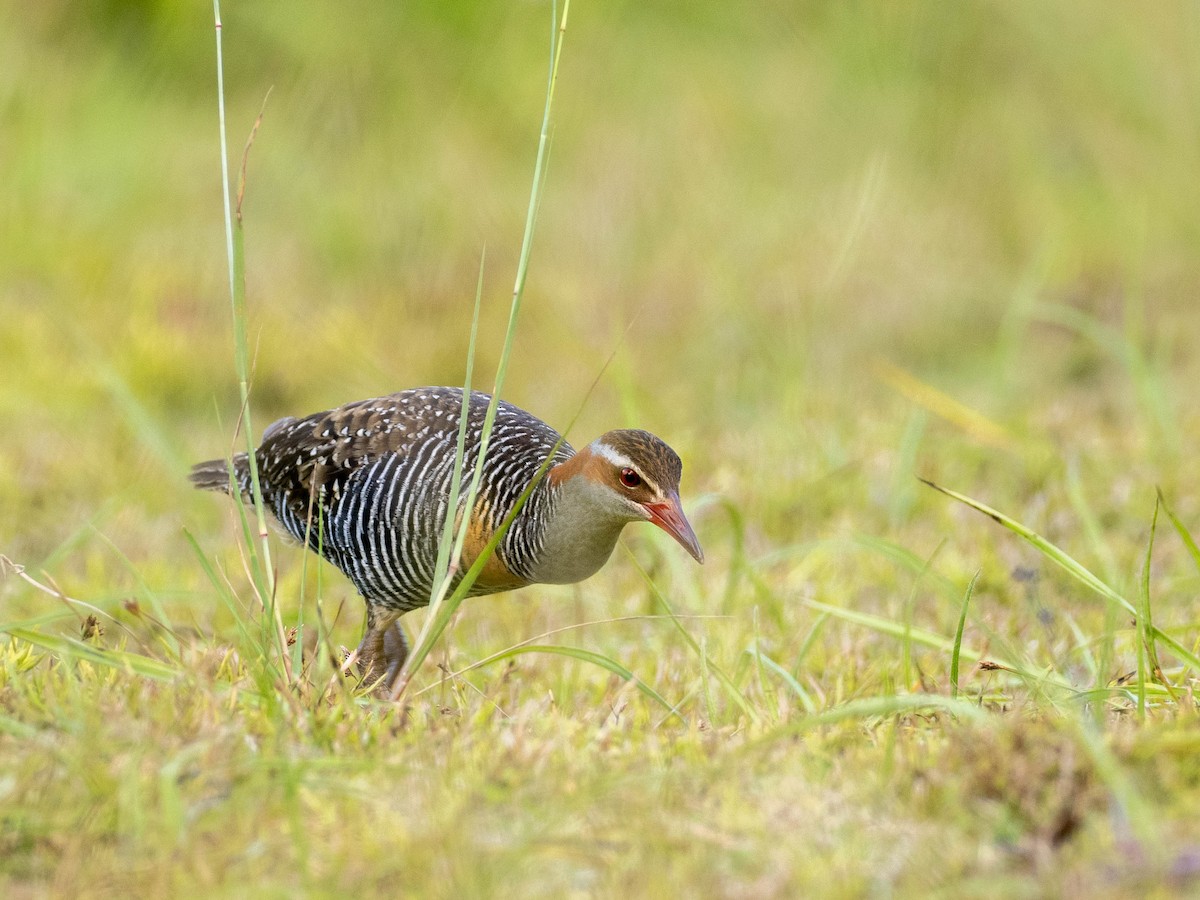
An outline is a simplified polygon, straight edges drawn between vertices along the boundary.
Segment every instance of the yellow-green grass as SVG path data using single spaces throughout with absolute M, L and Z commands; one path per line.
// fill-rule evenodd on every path
M 1200 206 L 1200 21 L 1187 3 L 1081 9 L 1037 3 L 711 6 L 575 3 L 555 101 L 550 159 L 505 397 L 565 427 L 611 354 L 616 354 L 569 436 L 578 445 L 610 426 L 649 427 L 685 457 L 685 500 L 708 556 L 699 569 L 662 535 L 634 528 L 608 567 L 585 584 L 468 601 L 392 711 L 333 675 L 338 647 L 358 641 L 362 605 L 343 577 L 296 547 L 272 541 L 281 619 L 302 629 L 283 666 L 241 560 L 242 532 L 228 501 L 189 490 L 187 464 L 231 450 L 238 402 L 221 221 L 211 9 L 156 2 L 0 9 L 0 417 L 0 551 L 41 584 L 99 609 L 76 608 L 8 571 L 0 591 L 0 892 L 13 895 L 212 894 L 667 895 L 1146 893 L 1195 890 L 1200 735 L 1193 698 L 1200 619 L 1195 465 Z M 474 384 L 485 384 L 501 354 L 545 95 L 550 10 L 538 4 L 296 4 L 223 9 L 231 162 L 272 87 L 249 165 L 245 231 L 254 424 L 413 385 L 462 382 L 481 254 L 487 249 Z M 1002 524 L 920 483 L 919 476 L 998 514 Z

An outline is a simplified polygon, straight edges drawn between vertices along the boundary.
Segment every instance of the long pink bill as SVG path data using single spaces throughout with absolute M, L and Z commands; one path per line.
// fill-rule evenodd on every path
M 645 504 L 645 508 L 650 515 L 650 521 L 672 536 L 699 563 L 704 563 L 704 553 L 691 525 L 684 514 L 678 494 L 673 492 L 665 501 Z

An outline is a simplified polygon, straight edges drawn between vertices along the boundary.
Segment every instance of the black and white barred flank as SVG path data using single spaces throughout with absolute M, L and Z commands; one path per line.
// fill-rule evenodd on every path
M 286 418 L 269 426 L 257 454 L 263 499 L 287 532 L 343 570 L 370 604 L 404 612 L 429 603 L 437 552 L 448 505 L 462 405 L 461 388 L 418 388 L 299 418 Z M 519 408 L 501 400 L 491 434 L 468 540 L 468 563 L 501 524 L 552 453 L 557 464 L 575 453 L 552 428 Z M 536 486 L 497 548 L 494 564 L 473 588 L 472 594 L 486 594 L 531 583 L 558 490 L 544 477 Z M 462 516 L 479 449 L 489 396 L 475 391 L 470 399 L 458 517 Z M 216 460 L 196 465 L 190 478 L 199 488 L 229 490 L 227 461 Z M 249 458 L 243 453 L 232 460 L 239 490 L 250 495 Z

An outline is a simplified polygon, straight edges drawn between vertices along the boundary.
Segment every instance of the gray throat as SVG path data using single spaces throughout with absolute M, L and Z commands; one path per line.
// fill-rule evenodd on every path
M 537 561 L 531 568 L 534 582 L 553 584 L 575 583 L 589 577 L 601 568 L 611 555 L 623 527 L 638 518 L 626 503 L 609 489 L 577 475 L 556 488 L 557 496 L 545 525 L 543 545 Z

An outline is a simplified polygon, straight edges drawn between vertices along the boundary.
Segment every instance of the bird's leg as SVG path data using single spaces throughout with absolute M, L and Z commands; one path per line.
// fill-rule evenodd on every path
M 357 650 L 359 670 L 365 681 L 378 681 L 377 689 L 384 695 L 388 694 L 405 661 L 408 651 L 407 641 L 397 621 L 401 612 L 376 606 L 368 606 L 367 630 Z
M 386 673 L 383 684 L 389 691 L 396 682 L 409 654 L 409 647 L 405 634 L 398 621 L 393 621 L 390 627 L 385 630 L 383 639 L 384 659 L 387 665 Z

